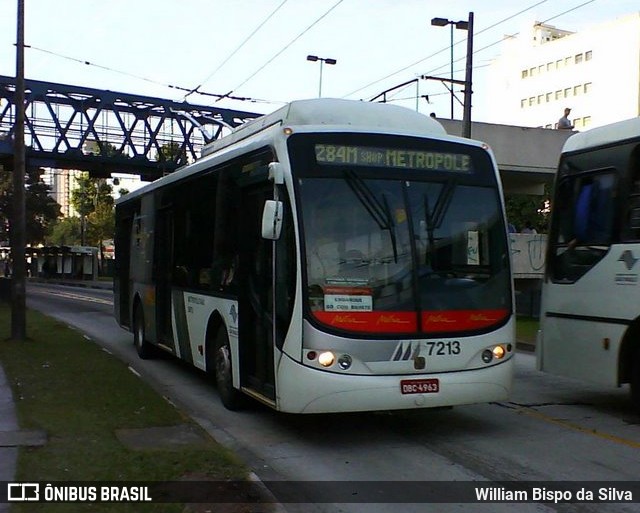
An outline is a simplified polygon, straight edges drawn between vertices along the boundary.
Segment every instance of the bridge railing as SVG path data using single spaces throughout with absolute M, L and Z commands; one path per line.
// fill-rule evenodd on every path
M 201 147 L 206 143 L 225 135 L 233 128 L 260 115 L 255 113 L 204 106 L 151 97 L 31 80 L 25 80 L 26 121 L 24 126 L 28 165 L 70 169 L 87 170 L 95 176 L 107 176 L 114 172 L 139 174 L 148 179 L 157 178 L 198 157 Z M 15 81 L 13 77 L 0 76 L 0 161 L 10 166 L 13 152 L 12 141 L 15 128 Z

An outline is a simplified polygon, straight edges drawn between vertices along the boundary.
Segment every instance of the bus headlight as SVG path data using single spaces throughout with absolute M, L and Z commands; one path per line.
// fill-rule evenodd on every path
M 505 355 L 506 353 L 504 348 L 502 345 L 498 345 L 494 347 L 492 351 L 493 355 L 496 359 L 502 359 Z
M 507 352 L 507 351 L 503 345 L 497 345 L 490 348 L 488 348 L 483 351 L 481 355 L 482 362 L 489 364 L 493 359 L 499 360 L 504 358 Z
M 324 367 L 330 367 L 335 361 L 335 356 L 332 352 L 328 351 L 319 354 L 318 359 L 318 363 Z

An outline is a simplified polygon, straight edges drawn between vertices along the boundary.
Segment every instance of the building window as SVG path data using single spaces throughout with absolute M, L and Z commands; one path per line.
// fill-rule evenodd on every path
M 554 64 L 553 62 L 548 62 L 546 66 L 546 69 L 548 72 L 553 70 Z
M 572 88 L 565 88 L 564 91 L 564 98 L 569 98 L 571 95 Z
M 538 71 L 539 73 L 543 73 L 544 69 L 544 65 L 540 65 L 539 67 L 538 65 Z
M 586 128 L 590 126 L 591 124 L 591 116 L 585 116 L 583 119 L 583 127 Z
M 590 61 L 592 58 L 592 51 L 589 51 L 585 52 L 585 61 Z
M 528 69 L 524 69 L 526 70 L 522 70 L 521 74 L 521 78 L 524 79 L 526 79 L 528 76 Z
M 574 96 L 577 96 L 581 94 L 583 90 L 583 85 L 576 85 L 578 86 L 574 86 L 573 91 Z
M 556 69 L 561 69 L 563 66 L 563 61 L 564 60 L 560 59 L 556 61 Z
M 584 93 L 586 94 L 590 92 L 591 92 L 592 88 L 592 83 L 590 82 L 584 84 Z
M 583 60 L 583 54 L 581 53 L 575 55 L 575 64 L 580 64 Z
M 582 126 L 582 122 L 581 118 L 574 118 L 572 122 L 573 125 L 576 129 Z
M 557 90 L 555 93 L 555 100 L 560 100 L 563 96 L 563 91 L 561 90 Z
M 547 94 L 546 92 L 546 101 L 547 103 L 551 102 L 553 98 L 553 94 L 552 92 L 548 92 Z
M 564 62 L 566 67 L 570 65 L 572 61 L 572 57 L 566 57 Z
M 540 104 L 542 104 L 544 101 L 544 95 L 538 95 L 537 99 L 537 103 Z
M 531 77 L 535 76 L 537 69 L 538 68 L 533 67 L 531 69 L 530 67 L 529 74 Z
M 526 108 L 527 104 L 527 99 L 521 99 L 521 108 Z
M 529 106 L 533 106 L 535 103 L 536 98 L 534 97 L 530 97 L 528 102 Z

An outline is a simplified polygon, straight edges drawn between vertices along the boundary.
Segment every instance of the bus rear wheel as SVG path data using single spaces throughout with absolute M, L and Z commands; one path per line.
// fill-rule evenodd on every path
M 634 407 L 637 412 L 640 412 L 640 347 L 635 352 L 632 365 L 631 388 L 631 399 Z
M 233 366 L 229 341 L 225 329 L 221 327 L 218 331 L 215 341 L 215 351 L 214 356 L 216 384 L 221 401 L 226 408 L 233 411 L 242 408 L 244 401 L 244 397 L 238 390 L 233 387 Z
M 153 355 L 153 347 L 146 339 L 146 335 L 143 309 L 139 303 L 136 306 L 134 316 L 134 344 L 139 357 L 142 359 L 150 359 Z

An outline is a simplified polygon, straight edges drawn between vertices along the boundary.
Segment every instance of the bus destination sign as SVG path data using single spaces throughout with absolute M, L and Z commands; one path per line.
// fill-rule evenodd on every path
M 382 148 L 363 146 L 352 146 L 336 144 L 315 144 L 316 161 L 321 164 L 401 168 L 462 173 L 468 173 L 473 172 L 471 158 L 468 154 L 393 148 Z

